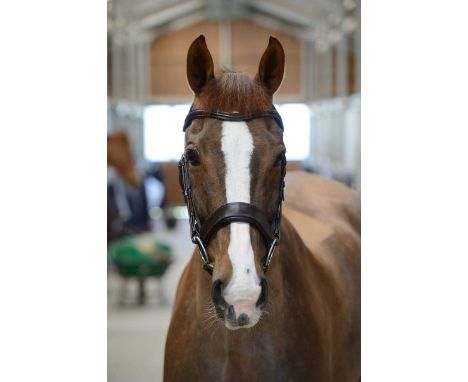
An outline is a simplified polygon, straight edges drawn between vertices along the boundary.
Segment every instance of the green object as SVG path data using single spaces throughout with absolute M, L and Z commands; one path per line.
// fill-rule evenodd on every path
M 151 234 L 142 234 L 124 238 L 113 242 L 109 246 L 109 250 L 112 261 L 114 262 L 120 275 L 127 277 L 136 277 L 140 278 L 153 277 L 161 277 L 172 262 L 172 255 L 171 248 L 168 244 L 156 241 Z

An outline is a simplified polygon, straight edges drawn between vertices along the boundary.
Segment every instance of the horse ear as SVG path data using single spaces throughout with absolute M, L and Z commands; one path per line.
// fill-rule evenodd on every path
M 201 35 L 193 41 L 188 51 L 187 58 L 187 76 L 189 84 L 194 93 L 196 94 L 200 93 L 205 84 L 214 78 L 214 67 L 212 57 L 207 47 L 204 36 Z
M 260 61 L 258 73 L 256 77 L 259 82 L 264 86 L 271 95 L 276 92 L 282 81 L 284 73 L 285 57 L 283 48 L 280 41 L 270 35 L 269 44 Z

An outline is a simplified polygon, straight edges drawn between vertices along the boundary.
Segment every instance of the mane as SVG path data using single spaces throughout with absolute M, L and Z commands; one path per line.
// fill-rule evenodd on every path
M 269 108 L 272 102 L 272 98 L 267 93 L 260 83 L 245 73 L 236 72 L 228 70 L 223 70 L 220 74 L 208 83 L 199 96 L 202 107 L 206 110 L 211 112 L 222 111 L 230 112 L 234 111 L 247 114 L 263 111 Z

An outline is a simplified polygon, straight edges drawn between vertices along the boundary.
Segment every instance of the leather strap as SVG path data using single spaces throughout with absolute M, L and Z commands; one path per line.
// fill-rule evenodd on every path
M 282 119 L 280 115 L 272 104 L 272 109 L 266 111 L 249 114 L 238 113 L 234 112 L 210 112 L 205 110 L 199 109 L 194 109 L 192 104 L 191 109 L 186 117 L 183 128 L 184 132 L 190 125 L 194 119 L 210 118 L 225 121 L 231 121 L 235 122 L 248 121 L 259 118 L 273 118 L 280 128 L 284 130 Z
M 226 204 L 220 207 L 204 222 L 200 231 L 200 237 L 203 243 L 207 244 L 214 233 L 218 231 L 222 227 L 233 222 L 244 222 L 253 225 L 260 233 L 264 241 L 267 248 L 273 240 L 272 231 L 271 227 L 263 213 L 255 206 L 251 204 L 240 202 L 235 202 Z

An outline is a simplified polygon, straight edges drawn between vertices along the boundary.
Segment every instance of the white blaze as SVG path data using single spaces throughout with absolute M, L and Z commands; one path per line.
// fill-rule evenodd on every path
M 257 319 L 255 305 L 260 295 L 261 289 L 259 284 L 260 280 L 256 272 L 255 264 L 248 223 L 230 223 L 230 241 L 228 249 L 228 253 L 233 269 L 232 277 L 224 292 L 224 296 L 227 302 L 233 305 L 237 316 L 246 312 L 252 320 Z M 254 147 L 252 136 L 246 123 L 224 121 L 222 127 L 222 136 L 221 147 L 224 154 L 226 173 L 225 183 L 227 203 L 236 202 L 250 203 L 250 185 L 251 181 L 250 168 L 250 162 Z

